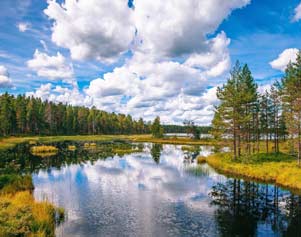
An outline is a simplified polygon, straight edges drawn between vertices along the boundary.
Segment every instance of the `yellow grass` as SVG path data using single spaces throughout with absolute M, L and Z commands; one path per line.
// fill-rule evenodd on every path
M 19 192 L 14 195 L 0 195 L 0 237 L 9 236 L 50 236 L 54 236 L 55 224 L 55 214 L 56 210 L 50 203 L 46 202 L 36 202 L 29 191 L 22 191 L 24 192 Z
M 57 148 L 54 146 L 48 146 L 42 145 L 44 146 L 34 146 L 30 148 L 31 153 L 35 154 L 42 153 L 56 153 L 58 152 L 58 148 Z
M 154 138 L 150 135 L 86 135 L 88 136 L 82 135 L 76 136 L 49 136 L 41 137 L 37 136 L 33 137 L 16 137 L 0 138 L 0 149 L 5 149 L 14 147 L 17 144 L 25 142 L 29 142 L 33 144 L 37 142 L 47 143 L 48 142 L 71 141 L 94 141 L 92 142 L 100 141 L 104 141 L 125 140 L 135 142 L 148 142 L 165 144 L 192 145 L 211 145 L 215 142 L 212 140 L 194 140 L 190 138 L 177 137 L 159 138 Z M 223 144 L 224 146 L 227 142 L 218 142 Z
M 69 151 L 75 151 L 76 150 L 76 146 L 72 145 L 69 145 L 68 148 Z
M 64 210 L 55 208 L 53 205 L 47 202 L 36 202 L 33 197 L 31 191 L 33 187 L 32 184 L 32 180 L 30 176 L 22 176 L 5 174 L 0 176 L 0 237 L 13 236 L 38 237 L 50 237 L 54 236 L 56 220 L 56 216 L 62 219 L 64 215 Z
M 280 158 L 274 159 L 273 157 L 269 159 L 270 154 L 266 155 L 268 160 L 266 162 L 264 158 L 261 160 L 255 160 L 257 161 L 252 163 L 238 162 L 233 160 L 231 154 L 214 154 L 206 158 L 208 164 L 222 173 L 261 181 L 270 183 L 274 183 L 281 186 L 291 189 L 297 190 L 301 190 L 301 168 L 298 167 L 296 162 L 293 158 L 289 159 L 285 158 L 281 159 L 281 155 L 285 156 L 287 155 L 281 154 L 279 156 Z
M 206 157 L 202 156 L 198 156 L 197 158 L 197 162 L 198 164 L 202 164 L 207 162 L 206 159 Z

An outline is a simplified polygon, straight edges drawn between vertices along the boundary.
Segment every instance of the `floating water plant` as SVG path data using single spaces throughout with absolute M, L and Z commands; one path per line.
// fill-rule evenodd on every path
M 75 151 L 76 150 L 76 146 L 74 145 L 69 145 L 68 148 L 69 151 Z
M 58 148 L 57 148 L 53 146 L 50 146 L 43 145 L 39 146 L 35 146 L 31 147 L 31 149 L 30 150 L 33 155 L 42 156 L 40 157 L 45 157 L 49 156 L 56 155 L 58 151 Z

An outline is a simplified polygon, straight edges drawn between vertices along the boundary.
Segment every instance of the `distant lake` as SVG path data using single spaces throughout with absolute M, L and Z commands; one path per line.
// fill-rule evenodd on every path
M 177 145 L 164 145 L 145 143 L 138 144 L 116 143 L 111 143 L 61 142 L 51 144 L 59 148 L 59 153 L 41 157 L 29 153 L 29 144 L 21 144 L 8 152 L 0 154 L 14 160 L 22 172 L 32 173 L 35 188 L 34 193 L 35 198 L 39 200 L 49 200 L 57 205 L 65 208 L 67 216 L 66 221 L 56 228 L 56 235 L 62 237 L 127 236 L 288 236 L 297 236 L 301 231 L 301 200 L 299 196 L 275 186 L 226 177 L 218 173 L 206 164 L 197 166 L 195 157 L 200 154 L 207 156 L 217 149 L 210 146 L 195 146 L 187 152 L 184 147 Z M 77 150 L 69 149 L 71 145 Z
M 191 137 L 191 134 L 183 133 L 165 133 L 164 136 L 171 137 Z M 210 134 L 200 134 L 200 138 L 212 138 L 212 135 Z

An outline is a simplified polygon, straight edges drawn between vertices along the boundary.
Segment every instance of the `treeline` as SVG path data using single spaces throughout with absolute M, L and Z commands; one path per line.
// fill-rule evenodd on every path
M 144 119 L 135 120 L 129 115 L 110 113 L 104 111 L 98 110 L 93 106 L 91 109 L 84 107 L 73 106 L 60 103 L 57 104 L 49 101 L 43 101 L 39 98 L 29 97 L 22 95 L 14 96 L 7 93 L 0 95 L 0 136 L 17 135 L 65 135 L 88 134 L 141 134 L 150 132 L 150 124 L 142 120 Z
M 212 122 L 213 128 L 212 132 L 215 138 L 229 138 L 233 139 L 233 150 L 234 158 L 241 156 L 242 152 L 249 154 L 260 151 L 260 142 L 264 141 L 265 152 L 279 152 L 279 141 L 289 139 L 291 153 L 295 153 L 295 142 L 298 144 L 297 155 L 300 163 L 301 147 L 301 52 L 298 52 L 296 63 L 290 63 L 287 67 L 285 74 L 281 81 L 277 81 L 271 86 L 270 90 L 267 90 L 262 94 L 258 92 L 258 87 L 247 65 L 241 65 L 238 61 L 230 73 L 230 77 L 225 84 L 217 89 L 217 96 L 221 103 L 216 109 L 214 118 Z M 270 148 L 271 141 L 273 145 Z
M 190 126 L 186 125 L 162 125 L 165 133 L 190 133 L 189 130 Z M 208 134 L 211 129 L 211 127 L 209 126 L 196 126 L 196 129 L 198 129 L 201 135 L 202 134 Z

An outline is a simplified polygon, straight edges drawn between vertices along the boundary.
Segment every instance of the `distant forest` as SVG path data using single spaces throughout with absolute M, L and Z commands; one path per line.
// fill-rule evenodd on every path
M 19 135 L 72 135 L 121 134 L 145 134 L 150 133 L 151 127 L 151 122 L 146 122 L 141 118 L 138 120 L 133 119 L 130 115 L 111 113 L 96 109 L 95 107 L 89 108 L 85 107 L 73 106 L 61 103 L 56 103 L 49 101 L 43 101 L 39 98 L 32 97 L 28 97 L 21 95 L 16 96 L 5 93 L 0 96 L 0 136 Z M 188 126 L 172 125 L 163 125 L 164 132 L 169 133 L 182 133 L 189 132 Z M 210 127 L 198 127 L 201 133 L 207 133 Z

